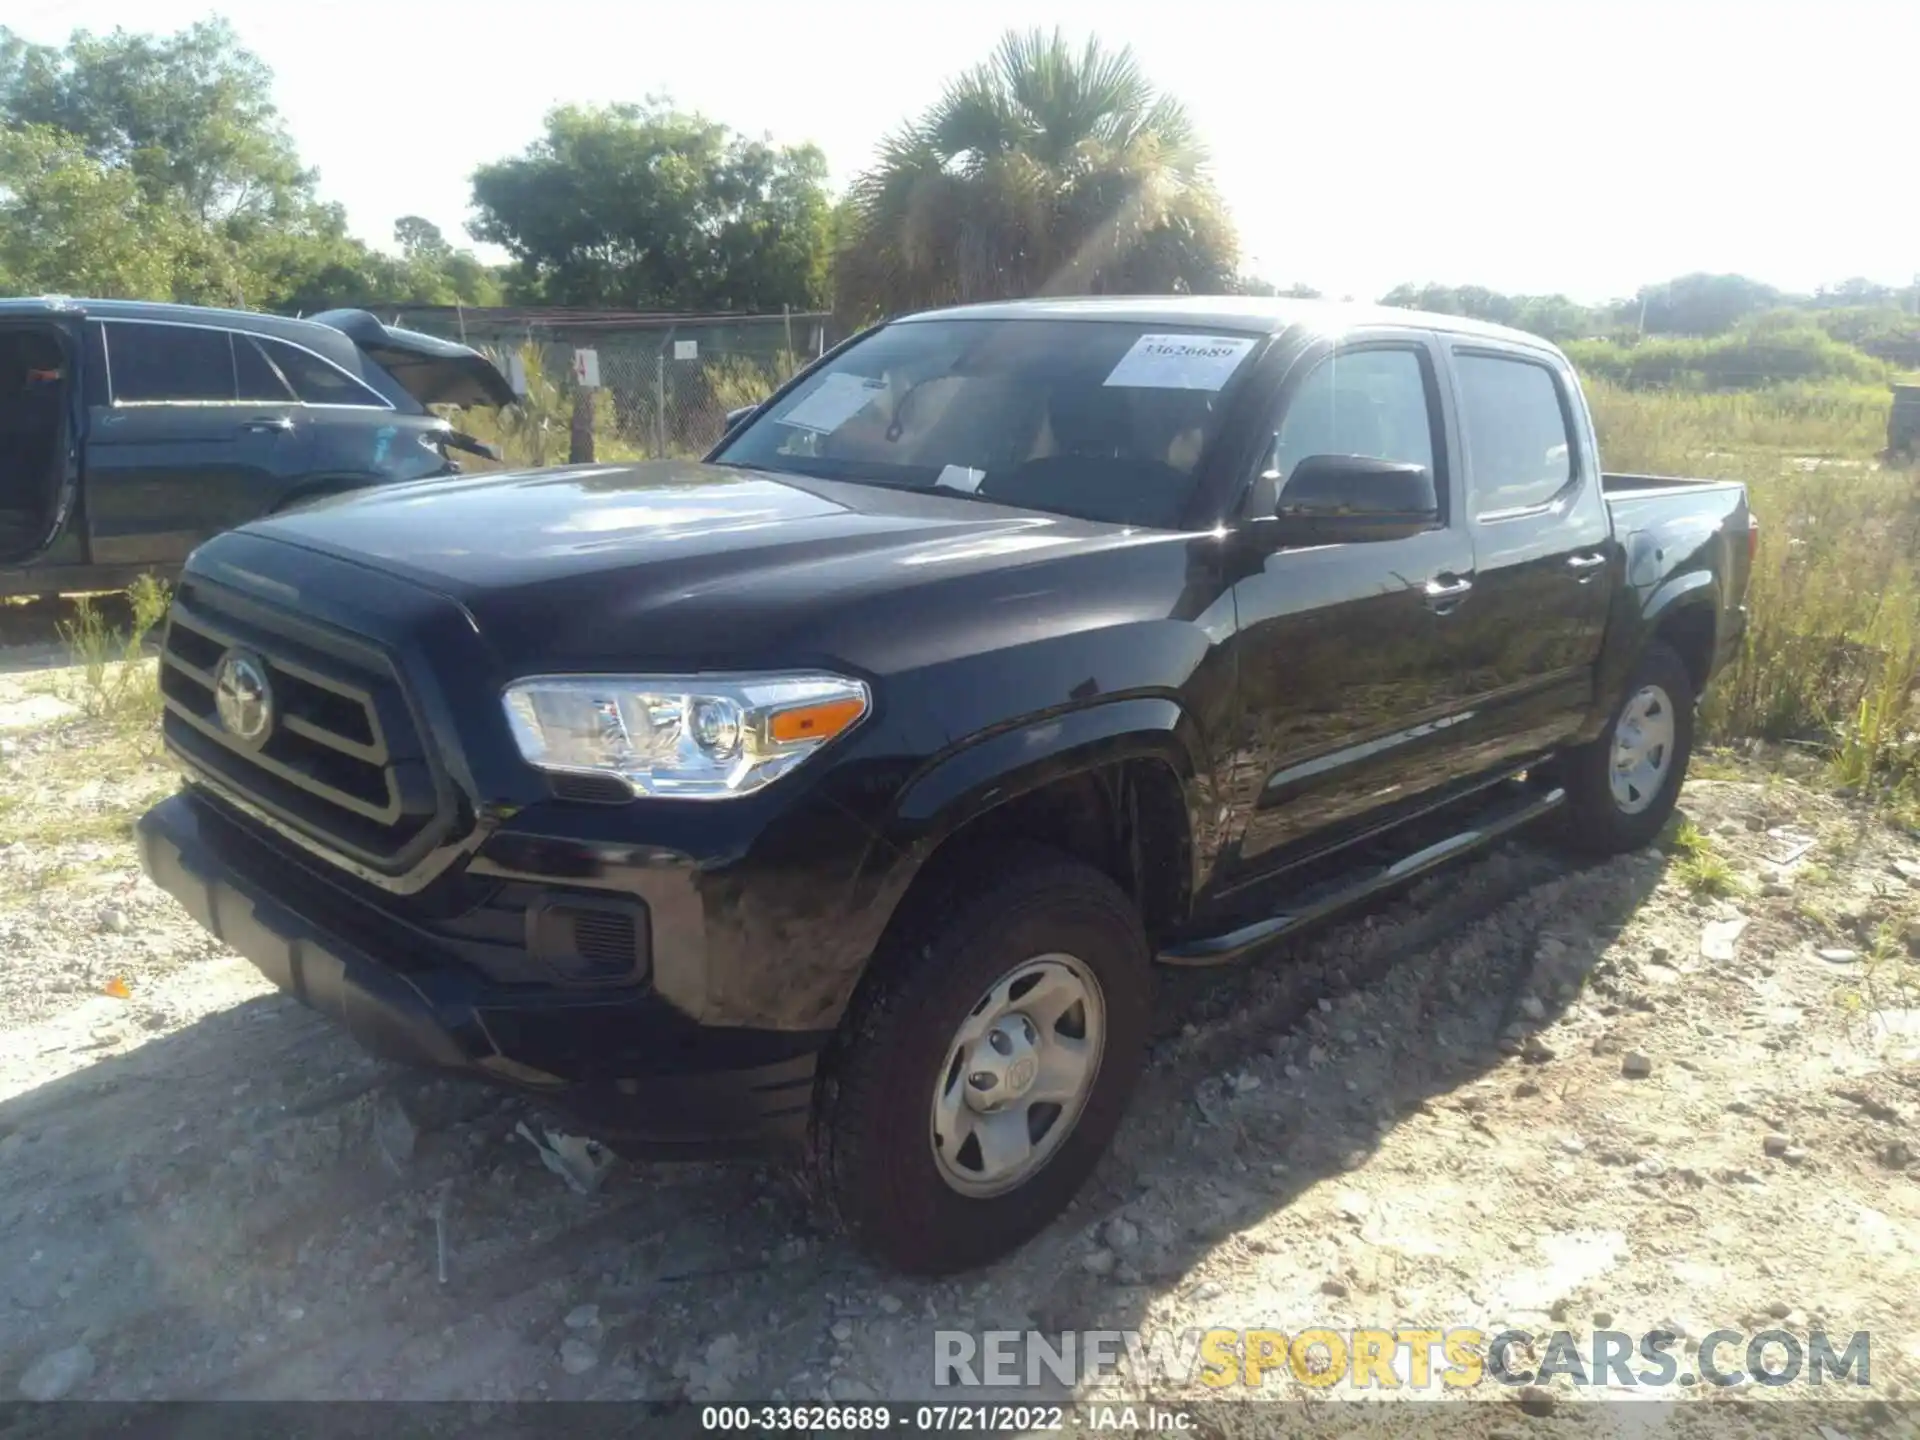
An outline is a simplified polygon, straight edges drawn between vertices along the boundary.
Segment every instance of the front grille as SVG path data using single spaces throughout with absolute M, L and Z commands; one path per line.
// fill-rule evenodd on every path
M 165 704 L 165 734 L 176 751 L 212 779 L 324 847 L 361 862 L 386 867 L 429 842 L 444 809 L 442 791 L 394 667 L 382 652 L 362 641 L 236 595 L 188 581 L 170 612 L 161 658 L 160 685 Z M 272 715 L 265 736 L 249 744 L 228 730 L 216 706 L 216 675 L 229 652 L 243 653 L 263 669 L 271 691 Z

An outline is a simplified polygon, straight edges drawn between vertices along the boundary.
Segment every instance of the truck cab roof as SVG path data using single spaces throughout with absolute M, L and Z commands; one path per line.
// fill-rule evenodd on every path
M 1371 304 L 1279 297 L 1225 296 L 1075 296 L 976 303 L 914 313 L 890 323 L 964 319 L 1081 319 L 1143 324 L 1186 325 L 1271 336 L 1295 330 L 1329 334 L 1376 326 L 1411 327 L 1481 338 L 1536 349 L 1553 348 L 1539 336 L 1508 327 L 1460 316 Z

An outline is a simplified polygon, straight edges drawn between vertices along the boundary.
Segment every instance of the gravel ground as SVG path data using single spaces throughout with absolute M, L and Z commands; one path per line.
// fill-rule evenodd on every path
M 1920 936 L 1920 846 L 1774 771 L 1722 759 L 1689 786 L 1683 807 L 1724 869 L 1660 850 L 1578 869 L 1538 839 L 1511 843 L 1245 969 L 1166 973 L 1151 1066 L 1114 1150 L 1066 1217 L 1011 1260 L 955 1282 L 911 1283 L 873 1269 L 824 1225 L 795 1181 L 767 1167 L 617 1164 L 592 1195 L 570 1191 L 516 1129 L 539 1118 L 511 1096 L 385 1068 L 267 985 L 139 876 L 125 820 L 172 783 L 140 738 L 62 710 L 58 672 L 19 668 L 0 685 L 0 1276 L 0 1392 L 97 1398 L 842 1399 L 931 1397 L 932 1330 L 1430 1325 L 1671 1329 L 1695 1342 L 1713 1328 L 1872 1331 L 1872 1395 L 1899 1400 L 1920 1388 L 1920 1010 L 1899 983 Z M 1299 1399 L 1339 1396 L 1272 1372 L 1262 1393 Z

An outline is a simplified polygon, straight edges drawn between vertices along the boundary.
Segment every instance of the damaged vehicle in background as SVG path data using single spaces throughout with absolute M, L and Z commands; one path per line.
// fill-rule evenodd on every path
M 499 458 L 491 448 L 457 430 L 429 406 L 506 406 L 517 398 L 506 378 L 488 358 L 464 345 L 384 325 L 365 310 L 335 310 L 305 319 L 167 304 L 51 298 L 0 300 L 0 597 L 121 589 L 143 573 L 171 577 L 196 545 L 220 531 L 322 496 L 458 471 L 453 450 Z

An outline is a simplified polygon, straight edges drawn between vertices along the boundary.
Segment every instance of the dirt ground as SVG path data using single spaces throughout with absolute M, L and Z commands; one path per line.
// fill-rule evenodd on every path
M 824 1226 L 799 1185 L 775 1168 L 618 1163 L 595 1194 L 574 1194 L 515 1129 L 538 1118 L 516 1098 L 383 1068 L 208 937 L 139 874 L 126 822 L 173 781 L 137 737 L 76 715 L 44 653 L 17 651 L 0 679 L 0 1393 L 101 1398 L 934 1399 L 932 1331 L 1380 1326 L 1671 1329 L 1694 1343 L 1713 1329 L 1872 1332 L 1871 1395 L 1897 1400 L 1920 1392 L 1920 1006 L 1902 986 L 1910 943 L 1920 947 L 1920 845 L 1772 767 L 1719 756 L 1686 789 L 1684 843 L 1581 868 L 1535 837 L 1504 846 L 1245 969 L 1166 973 L 1152 1063 L 1115 1148 L 1068 1215 L 1014 1258 L 957 1282 L 911 1283 L 874 1269 Z M 1341 1395 L 1271 1372 L 1262 1393 L 1318 1400 Z

